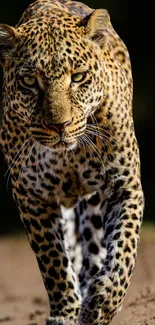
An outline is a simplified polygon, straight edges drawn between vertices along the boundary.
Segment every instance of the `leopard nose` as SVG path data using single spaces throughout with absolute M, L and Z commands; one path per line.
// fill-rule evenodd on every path
M 70 121 L 64 121 L 66 122 L 55 124 L 57 123 L 49 123 L 48 125 L 46 124 L 48 127 L 49 128 L 54 130 L 59 133 L 60 133 L 64 132 L 65 128 L 72 122 Z

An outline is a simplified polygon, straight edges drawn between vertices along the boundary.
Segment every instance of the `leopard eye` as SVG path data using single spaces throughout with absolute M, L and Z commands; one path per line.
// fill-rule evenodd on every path
M 30 87 L 34 87 L 36 85 L 37 79 L 34 77 L 23 77 L 21 81 L 22 81 L 23 86 Z
M 84 80 L 86 76 L 86 72 L 80 72 L 82 73 L 78 73 L 72 74 L 71 78 L 72 82 L 80 82 Z

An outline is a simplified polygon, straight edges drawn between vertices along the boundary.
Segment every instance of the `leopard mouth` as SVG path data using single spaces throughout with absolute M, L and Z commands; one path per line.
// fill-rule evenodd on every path
M 51 142 L 49 138 L 49 140 L 45 140 L 39 141 L 42 145 L 48 148 L 49 148 L 54 151 L 64 151 L 68 150 L 66 151 L 72 150 L 77 147 L 77 142 L 76 140 L 68 142 L 68 141 L 63 140 L 59 139 L 59 141 L 55 142 L 54 144 L 52 140 Z
M 53 149 L 62 151 L 66 150 L 70 150 L 74 149 L 77 145 L 77 141 L 68 142 L 60 139 L 60 141 L 52 146 Z

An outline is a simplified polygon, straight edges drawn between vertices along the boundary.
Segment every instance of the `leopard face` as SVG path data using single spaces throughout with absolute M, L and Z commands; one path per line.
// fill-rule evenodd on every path
M 35 19 L 20 26 L 15 32 L 16 43 L 14 47 L 9 60 L 5 64 L 5 69 L 4 84 L 5 94 L 11 93 L 11 95 L 6 97 L 6 106 L 13 112 L 25 119 L 29 130 L 34 139 L 43 145 L 55 150 L 67 150 L 75 148 L 87 131 L 87 124 L 93 114 L 104 98 L 104 79 L 103 52 L 102 48 L 91 39 L 83 26 L 87 22 L 82 22 L 75 16 L 68 13 L 64 13 L 63 17 L 53 17 L 49 19 L 41 18 Z

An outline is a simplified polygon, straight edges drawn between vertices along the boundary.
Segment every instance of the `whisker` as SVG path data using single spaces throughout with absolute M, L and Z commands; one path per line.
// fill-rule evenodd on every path
M 94 153 L 92 147 L 91 147 L 88 139 L 86 135 L 84 135 L 83 134 L 82 139 L 86 145 L 88 147 L 91 154 L 94 159 Z
M 17 148 L 20 143 L 20 141 L 18 141 L 17 144 L 10 149 L 5 156 L 7 157 Z
M 11 111 L 9 112 L 14 111 L 23 121 L 30 122 L 30 118 L 25 116 L 24 116 L 18 112 L 19 111 L 15 109 L 11 106 L 9 106 L 5 112 L 4 115 L 7 111 Z
M 102 127 L 98 125 L 87 124 L 87 126 L 88 126 L 93 129 L 100 130 L 109 135 L 109 136 L 113 136 L 107 129 L 107 128 L 108 127 L 103 125 Z
M 87 127 L 86 132 L 86 133 L 90 134 L 99 138 L 102 139 L 103 142 L 107 144 L 111 147 L 114 145 L 109 141 L 109 137 L 107 137 L 103 134 L 101 134 L 101 133 L 94 130 L 93 131 L 88 129 Z
M 36 165 L 37 179 L 37 185 L 39 182 L 39 157 L 38 159 L 39 152 L 37 155 L 36 161 Z M 35 143 L 37 147 L 38 145 L 38 152 L 42 151 L 41 150 L 41 144 L 36 141 Z M 45 164 L 44 167 L 45 169 Z M 40 150 L 39 148 L 40 146 Z
M 32 151 L 32 148 L 31 151 L 30 150 L 27 154 L 26 152 L 26 156 L 25 156 L 22 164 L 19 172 L 18 179 L 18 184 L 19 186 L 19 181 L 24 168 L 24 163 L 26 167 L 26 162 L 30 156 L 30 155 Z M 27 148 L 30 143 L 30 140 L 24 149 L 22 153 L 22 155 Z
M 98 147 L 94 144 L 91 138 L 87 135 L 88 136 L 86 136 L 90 146 L 91 146 L 93 150 L 97 155 L 99 159 L 99 160 L 103 165 L 103 160 L 101 156 L 101 152 Z
M 22 145 L 20 149 L 15 156 L 13 160 L 9 166 L 4 176 L 5 178 L 9 172 L 9 176 L 10 176 L 12 168 L 14 168 L 16 162 L 18 162 L 21 152 L 22 154 L 26 148 L 25 147 L 26 143 L 28 142 L 27 146 L 29 144 L 31 139 L 32 139 L 33 136 L 32 136 L 28 138 Z
M 1 129 L 0 132 L 0 134 L 4 133 L 8 131 L 7 129 Z

